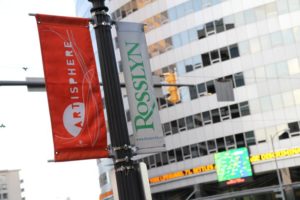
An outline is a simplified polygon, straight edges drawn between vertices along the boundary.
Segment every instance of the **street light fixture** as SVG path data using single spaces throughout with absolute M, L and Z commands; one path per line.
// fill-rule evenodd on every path
M 289 129 L 284 129 L 284 130 L 276 132 L 274 135 L 270 135 L 272 149 L 272 153 L 274 154 L 275 163 L 277 176 L 279 184 L 279 188 L 281 193 L 281 196 L 282 200 L 285 200 L 285 196 L 283 186 L 282 179 L 279 169 L 277 161 L 277 158 L 275 153 L 274 142 L 274 138 L 280 134 L 284 133 L 289 131 Z

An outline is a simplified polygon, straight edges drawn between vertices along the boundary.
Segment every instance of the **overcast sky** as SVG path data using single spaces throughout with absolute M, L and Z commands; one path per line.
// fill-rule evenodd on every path
M 23 186 L 25 190 L 25 197 L 29 200 L 64 200 L 69 197 L 73 200 L 98 200 L 100 191 L 98 180 L 98 172 L 96 160 L 83 161 L 59 163 L 48 163 L 47 160 L 53 159 L 53 146 L 46 92 L 39 92 L 29 93 L 25 87 L 0 87 L 0 125 L 4 124 L 6 128 L 0 128 L 0 170 L 11 169 L 21 169 L 20 173 L 21 177 L 24 181 Z M 0 0 L 0 80 L 25 80 L 26 77 L 43 77 L 43 70 L 38 35 L 35 18 L 28 16 L 28 13 L 36 13 L 71 16 L 75 16 L 75 6 L 73 0 Z M 22 68 L 27 67 L 27 72 Z

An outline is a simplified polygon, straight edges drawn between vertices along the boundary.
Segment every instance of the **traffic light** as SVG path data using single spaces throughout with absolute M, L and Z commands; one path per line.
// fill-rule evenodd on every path
M 176 86 L 168 86 L 168 87 L 167 91 L 168 89 L 169 94 L 167 98 L 167 100 L 171 103 L 176 104 L 180 99 L 180 97 L 178 93 L 178 87 Z M 176 77 L 175 73 L 171 72 L 167 73 L 164 74 L 165 78 L 165 81 L 169 84 L 176 84 Z

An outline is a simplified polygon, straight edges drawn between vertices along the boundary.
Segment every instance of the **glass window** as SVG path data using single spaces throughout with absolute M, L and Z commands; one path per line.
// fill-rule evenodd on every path
M 234 16 L 233 15 L 229 15 L 231 16 L 224 17 L 224 22 L 226 30 L 229 30 L 235 28 L 234 20 Z
M 211 65 L 209 54 L 210 53 L 205 53 L 201 55 L 203 63 L 204 68 L 205 67 Z
M 293 91 L 295 100 L 295 102 L 298 106 L 300 103 L 300 89 L 295 90 Z
M 249 41 L 248 40 L 246 41 L 239 42 L 238 47 L 239 45 L 239 49 L 240 55 L 244 55 L 249 53 L 250 51 Z
M 194 70 L 193 67 L 193 60 L 192 59 L 188 59 L 186 60 L 185 61 L 185 66 L 186 72 L 189 72 Z
M 215 27 L 213 22 L 210 22 L 205 24 L 206 32 L 208 36 L 214 34 L 215 34 Z
M 157 168 L 158 167 L 162 166 L 162 162 L 160 153 L 159 153 L 155 155 L 156 163 Z
M 217 123 L 221 121 L 220 116 L 219 109 L 215 109 L 211 111 L 212 119 L 213 123 Z
M 167 152 L 162 152 L 162 165 L 166 165 L 169 164 L 168 161 L 168 156 Z
M 186 117 L 186 121 L 188 130 L 195 128 L 194 127 L 194 122 L 192 114 L 191 116 Z
M 210 94 L 214 94 L 216 92 L 214 84 L 214 81 L 213 80 L 211 81 L 206 82 L 207 90 L 208 93 Z
M 291 75 L 295 74 L 300 73 L 300 69 L 299 62 L 297 58 L 293 59 L 288 60 L 288 67 L 290 75 Z
M 300 40 L 300 27 L 294 27 L 293 30 L 294 36 L 296 41 L 299 42 Z
M 246 116 L 250 114 L 250 111 L 248 102 L 242 102 L 238 105 L 240 105 L 241 116 Z
M 202 67 L 202 62 L 200 54 L 199 56 L 194 56 L 193 59 L 193 63 L 194 69 L 198 69 L 198 68 Z
M 255 53 L 260 51 L 261 50 L 260 43 L 260 42 L 258 38 L 253 38 L 255 39 L 251 39 L 249 42 L 250 46 L 250 49 L 251 53 Z
M 283 61 L 285 62 L 280 62 L 276 64 L 276 69 L 279 76 L 282 76 L 289 75 L 288 65 L 287 62 Z
M 218 19 L 220 20 L 216 20 L 215 23 L 217 33 L 223 32 L 225 28 L 224 29 L 224 24 L 223 19 Z
M 227 149 L 235 148 L 235 144 L 234 137 L 232 136 L 226 136 L 225 138 Z
M 281 94 L 284 96 L 282 96 L 283 98 L 284 106 L 287 107 L 295 105 L 294 98 L 292 92 L 288 92 Z
M 175 155 L 174 150 L 170 150 L 169 152 L 168 150 L 169 161 L 170 163 L 174 163 L 175 161 Z
M 207 146 L 205 140 L 204 142 L 200 142 L 199 144 L 200 156 L 204 156 L 208 154 L 207 150 Z
M 251 9 L 244 11 L 245 23 L 247 24 L 252 23 L 256 21 L 256 18 L 254 9 Z
M 215 153 L 216 151 L 216 141 L 214 140 L 208 140 L 207 142 L 208 148 L 208 152 L 211 153 Z
M 274 64 L 269 64 L 271 65 L 267 65 L 265 68 L 266 76 L 269 78 L 276 78 L 277 76 L 276 65 Z
M 233 119 L 236 118 L 240 117 L 239 108 L 238 109 L 238 104 L 233 104 L 235 105 L 230 105 L 231 118 Z
M 277 7 L 279 14 L 284 14 L 288 12 L 289 10 L 288 5 L 288 1 L 286 0 L 277 0 Z
M 245 20 L 244 17 L 243 12 L 240 12 L 235 14 L 235 19 L 236 27 L 237 27 L 241 26 L 245 24 Z
M 221 60 L 224 61 L 229 60 L 230 57 L 229 56 L 228 47 L 224 47 L 220 49 Z
M 283 40 L 282 38 L 281 31 L 276 32 L 272 33 L 271 34 L 271 39 L 272 45 L 273 47 L 278 46 L 283 44 Z
M 176 148 L 178 149 L 175 149 L 176 154 L 176 158 L 177 162 L 179 162 L 183 160 L 183 158 L 182 149 L 180 148 Z
M 198 98 L 197 90 L 196 86 L 189 86 L 190 98 L 192 100 Z
M 155 166 L 155 157 L 154 156 L 150 156 L 149 159 L 150 164 L 150 168 L 154 168 Z
M 204 96 L 206 93 L 206 88 L 205 83 L 201 83 L 197 85 L 197 88 L 199 96 Z
M 277 15 L 277 7 L 275 2 L 268 4 L 265 5 L 266 16 L 268 17 L 272 17 Z
M 175 7 L 177 12 L 176 11 L 177 15 L 177 19 L 183 17 L 185 14 L 185 7 L 181 5 Z
M 165 135 L 171 135 L 171 128 L 170 123 L 165 123 L 163 126 L 163 128 Z
M 214 50 L 210 52 L 210 54 L 211 62 L 214 63 L 220 62 L 220 59 L 219 50 Z
M 295 43 L 294 35 L 293 34 L 292 29 L 289 29 L 284 31 L 283 30 L 282 35 L 284 44 L 287 45 Z
M 298 0 L 288 0 L 289 7 L 290 11 L 292 11 L 299 10 L 300 8 L 300 1 Z
M 195 127 L 201 127 L 202 126 L 202 122 L 201 113 L 194 115 L 194 121 Z
M 211 116 L 209 111 L 204 112 L 202 113 L 203 119 L 204 124 L 206 125 L 207 124 L 211 124 L 212 120 L 211 122 Z
M 255 135 L 254 137 L 254 132 L 253 131 L 249 131 L 245 133 L 245 138 L 247 146 L 255 145 L 256 144 Z
M 220 109 L 221 117 L 223 121 L 229 119 L 230 119 L 229 109 L 226 105 L 225 107 L 221 107 Z
M 186 130 L 186 125 L 185 118 L 182 118 L 178 120 L 179 127 L 179 131 L 183 131 Z
M 236 87 L 244 86 L 245 85 L 243 73 L 241 72 L 239 73 L 234 74 L 235 86 Z
M 276 95 L 271 96 L 271 100 L 273 107 L 273 109 L 276 109 L 283 108 L 283 104 L 282 99 L 280 94 Z
M 197 11 L 201 9 L 201 1 L 197 0 L 193 0 L 193 5 L 194 11 Z
M 182 46 L 182 42 L 180 36 L 181 35 L 175 34 L 177 35 L 173 35 L 171 39 L 172 39 L 172 43 L 174 48 L 176 48 Z
M 185 15 L 186 15 L 193 12 L 193 2 L 191 1 L 187 1 L 189 2 L 184 3 L 185 11 Z
M 266 50 L 271 48 L 272 44 L 271 45 L 271 40 L 269 35 L 263 35 L 265 36 L 261 36 L 260 39 L 262 49 Z
M 262 111 L 266 112 L 272 110 L 271 98 L 268 96 L 264 97 L 263 96 L 260 100 L 261 107 Z
M 193 144 L 192 146 L 191 144 L 191 150 L 192 158 L 195 158 L 200 156 L 198 146 L 197 144 Z
M 190 146 L 185 146 L 182 148 L 183 150 L 184 159 L 188 159 L 191 158 Z
M 202 26 L 200 26 L 197 31 L 198 37 L 199 40 L 206 37 L 205 28 Z
M 233 44 L 235 45 L 231 45 L 229 46 L 231 58 L 239 57 L 240 55 L 239 54 L 239 50 L 237 44 Z
M 244 147 L 245 147 L 245 142 L 243 133 L 238 133 L 240 134 L 236 134 L 235 137 L 236 142 L 237 146 L 237 148 Z
M 189 38 L 188 33 L 189 32 L 185 31 L 181 33 L 180 32 L 181 42 L 182 40 L 182 45 L 184 45 L 188 43 L 189 43 Z
M 190 41 L 194 41 L 198 39 L 198 35 L 197 30 L 196 28 L 193 28 L 188 30 L 189 39 Z
M 171 121 L 171 125 L 172 133 L 174 134 L 178 133 L 178 125 L 177 120 L 173 120 L 175 121 Z
M 288 123 L 289 132 L 292 133 L 300 132 L 299 123 L 297 122 L 291 122 L 293 123 Z
M 225 145 L 224 138 L 218 138 L 217 140 L 216 138 L 218 152 L 221 152 L 226 150 Z
M 257 21 L 260 21 L 266 19 L 266 15 L 265 6 L 263 5 L 264 6 L 260 6 L 256 8 L 255 9 L 255 14 Z

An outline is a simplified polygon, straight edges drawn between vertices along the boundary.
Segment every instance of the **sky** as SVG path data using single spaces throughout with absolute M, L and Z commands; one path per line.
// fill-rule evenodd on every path
M 4 124 L 6 128 L 0 128 L 0 170 L 10 170 L 19 169 L 21 178 L 25 181 L 21 186 L 25 189 L 24 196 L 29 200 L 65 200 L 69 197 L 72 200 L 98 200 L 100 191 L 98 176 L 98 170 L 96 160 L 76 161 L 60 163 L 47 162 L 54 159 L 52 137 L 46 92 L 28 92 L 26 87 L 4 87 L 0 86 L 0 125 Z M 0 80 L 25 80 L 26 77 L 43 77 L 43 69 L 40 49 L 38 35 L 35 18 L 28 15 L 30 13 L 37 13 L 70 16 L 75 16 L 75 5 L 73 0 L 0 0 Z M 22 67 L 29 68 L 25 71 Z

